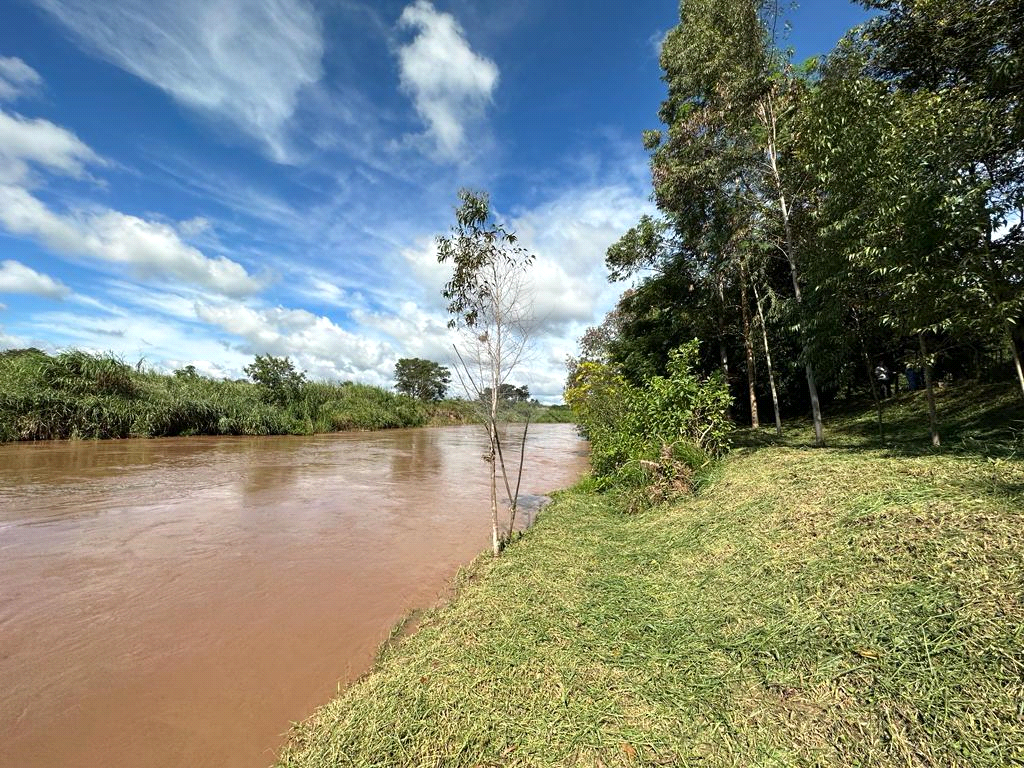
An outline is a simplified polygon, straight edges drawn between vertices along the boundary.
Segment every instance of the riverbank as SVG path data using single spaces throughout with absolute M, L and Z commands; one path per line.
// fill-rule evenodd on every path
M 473 404 L 458 400 L 424 402 L 380 388 L 361 384 L 302 381 L 275 389 L 245 380 L 214 379 L 197 374 L 194 369 L 184 369 L 171 375 L 128 365 L 115 357 L 72 351 L 53 356 L 31 349 L 0 352 L 0 442 L 58 439 L 93 439 L 211 435 L 307 435 L 333 432 L 472 423 L 475 419 Z M 569 422 L 565 409 L 525 403 L 509 407 L 509 421 L 524 420 L 529 415 L 534 422 Z
M 929 451 L 916 400 L 888 410 L 894 443 L 878 448 L 869 413 L 830 424 L 830 448 L 811 450 L 804 431 L 777 442 L 768 432 L 748 433 L 695 497 L 628 516 L 612 494 L 596 494 L 584 483 L 559 495 L 531 531 L 498 560 L 479 558 L 460 578 L 456 600 L 426 616 L 415 633 L 382 653 L 375 670 L 295 729 L 281 766 L 488 765 L 939 765 L 1002 766 L 1024 760 L 1024 725 L 1019 707 L 1024 669 L 1024 568 L 1024 461 L 1024 408 L 1008 397 L 968 407 L 969 392 L 944 395 L 948 447 L 941 455 Z

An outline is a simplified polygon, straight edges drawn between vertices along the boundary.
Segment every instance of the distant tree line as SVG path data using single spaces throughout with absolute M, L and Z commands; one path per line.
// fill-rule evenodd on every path
M 610 366 L 635 386 L 667 373 L 673 351 L 692 338 L 701 341 L 695 372 L 705 376 L 717 369 L 734 396 L 733 416 L 757 426 L 769 406 L 781 431 L 783 414 L 811 412 L 819 445 L 825 440 L 822 406 L 849 392 L 871 390 L 881 416 L 889 382 L 926 389 L 933 444 L 940 444 L 933 391 L 943 379 L 1016 380 L 1024 396 L 1021 349 L 1024 308 L 1024 70 L 1021 54 L 1024 31 L 1019 0 L 861 0 L 878 15 L 849 33 L 826 58 L 796 65 L 778 43 L 778 3 L 761 0 L 681 0 L 679 25 L 668 33 L 660 54 L 668 93 L 658 115 L 665 128 L 645 133 L 658 216 L 645 216 L 606 252 L 610 279 L 635 281 L 601 325 L 588 330 L 569 366 L 569 388 L 575 385 L 584 362 Z

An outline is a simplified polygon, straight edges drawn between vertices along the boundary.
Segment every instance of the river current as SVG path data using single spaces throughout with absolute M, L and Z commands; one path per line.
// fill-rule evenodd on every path
M 0 445 L 0 765 L 39 768 L 257 767 L 271 764 L 291 722 L 302 719 L 368 668 L 380 643 L 403 614 L 433 604 L 460 567 L 489 546 L 490 530 L 482 430 L 470 426 L 299 437 L 166 439 Z M 522 490 L 529 497 L 571 485 L 586 469 L 586 449 L 572 425 L 537 425 L 530 428 Z

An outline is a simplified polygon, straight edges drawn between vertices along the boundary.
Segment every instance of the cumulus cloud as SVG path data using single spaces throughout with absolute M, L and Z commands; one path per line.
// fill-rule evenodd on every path
M 404 9 L 399 20 L 399 28 L 414 31 L 414 38 L 398 50 L 401 86 L 413 99 L 416 110 L 427 126 L 427 134 L 435 141 L 438 154 L 451 158 L 459 156 L 465 142 L 467 126 L 479 120 L 490 102 L 499 77 L 499 71 L 494 62 L 474 52 L 467 41 L 461 27 L 452 15 L 438 12 L 428 0 L 417 0 Z
M 119 67 L 160 88 L 187 107 L 227 120 L 265 144 L 274 160 L 285 161 L 289 157 L 285 128 L 298 106 L 302 90 L 321 79 L 324 45 L 320 18 L 310 0 L 176 0 L 170 3 L 147 0 L 122 0 L 96 3 L 91 0 L 34 0 L 59 20 L 81 44 Z
M 51 171 L 78 178 L 86 175 L 86 164 L 103 164 L 101 159 L 73 133 L 44 119 L 32 119 L 0 111 L 0 182 L 11 183 L 21 181 L 27 176 L 29 162 L 39 165 Z
M 13 100 L 25 92 L 38 87 L 42 84 L 42 78 L 35 70 L 20 59 L 15 57 L 6 57 L 0 56 L 0 101 Z
M 530 275 L 535 297 L 535 313 L 542 328 L 551 333 L 562 333 L 572 323 L 591 324 L 608 310 L 620 292 L 620 288 L 607 283 L 604 261 L 606 249 L 644 214 L 652 211 L 652 203 L 637 189 L 629 186 L 611 184 L 569 189 L 547 203 L 522 213 L 513 219 L 513 226 L 524 245 L 538 255 Z
M 0 293 L 12 293 L 31 294 L 48 298 L 59 299 L 63 298 L 71 292 L 63 283 L 47 275 L 40 273 L 17 261 L 11 260 L 5 260 L 0 263 Z
M 356 377 L 371 383 L 383 383 L 389 380 L 388 369 L 395 356 L 387 345 L 363 335 L 356 335 L 339 326 L 330 318 L 301 309 L 279 307 L 260 309 L 238 304 L 213 304 L 196 303 L 196 313 L 198 318 L 243 340 L 242 350 L 251 354 L 268 354 L 293 357 L 317 375 L 338 378 Z
M 10 185 L 0 185 L 0 224 L 12 234 L 36 238 L 53 251 L 69 255 L 84 255 L 131 268 L 141 279 L 176 278 L 231 296 L 249 295 L 258 291 L 262 285 L 243 266 L 225 257 L 210 257 L 183 242 L 179 234 L 171 225 L 147 220 L 107 209 L 79 214 L 62 214 L 55 212 L 25 189 Z

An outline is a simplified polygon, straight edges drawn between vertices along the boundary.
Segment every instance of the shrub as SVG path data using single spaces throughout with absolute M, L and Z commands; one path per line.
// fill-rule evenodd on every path
M 591 442 L 591 463 L 596 480 L 604 488 L 641 489 L 651 503 L 692 488 L 698 473 L 726 449 L 726 437 L 730 428 L 727 412 L 730 402 L 729 390 L 719 374 L 703 380 L 694 373 L 699 344 L 694 340 L 670 353 L 667 375 L 649 377 L 638 386 L 630 383 L 611 365 L 591 362 L 581 362 L 566 393 L 566 402 L 571 406 L 582 431 Z

